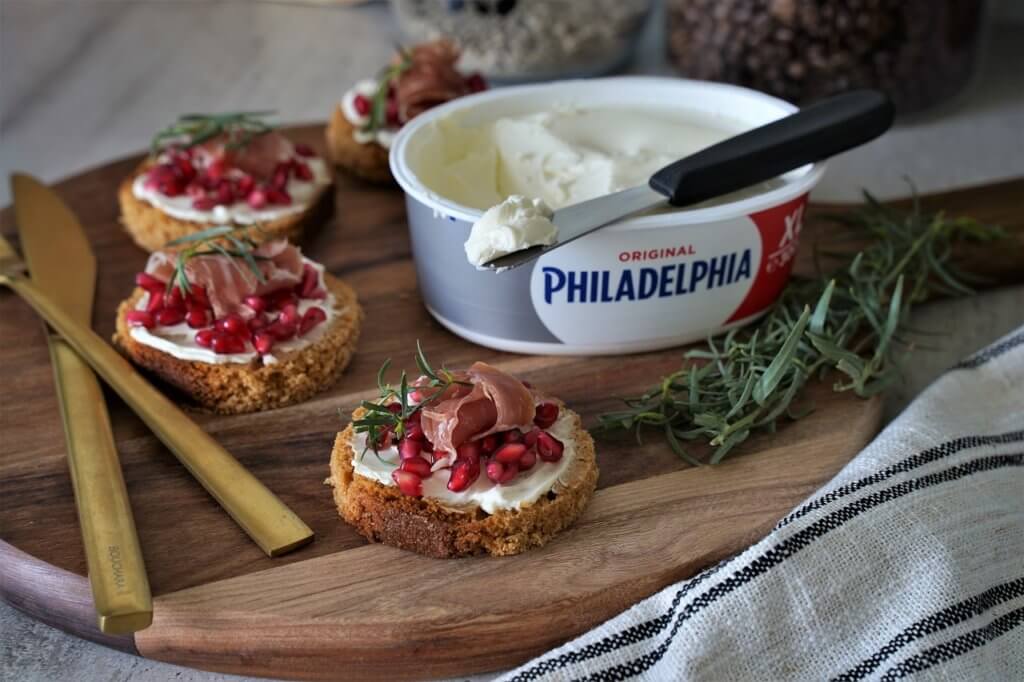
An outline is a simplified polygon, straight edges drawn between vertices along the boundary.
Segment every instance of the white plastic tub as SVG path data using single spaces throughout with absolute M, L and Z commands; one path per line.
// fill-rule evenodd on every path
M 755 319 L 778 297 L 790 274 L 808 194 L 824 174 L 825 163 L 811 164 L 784 175 L 773 189 L 711 206 L 634 217 L 609 226 L 541 257 L 532 265 L 500 274 L 478 271 L 466 261 L 463 247 L 473 223 L 483 213 L 430 192 L 415 171 L 425 144 L 425 132 L 435 119 L 458 111 L 462 124 L 476 125 L 503 116 L 528 114 L 557 105 L 585 108 L 631 108 L 678 116 L 687 112 L 704 120 L 723 119 L 731 127 L 753 128 L 792 113 L 795 107 L 781 100 L 740 87 L 671 78 L 625 77 L 559 82 L 495 90 L 456 100 L 420 115 L 402 129 L 390 151 L 391 171 L 405 192 L 413 253 L 425 306 L 441 324 L 470 341 L 501 350 L 545 354 L 619 354 L 677 346 Z

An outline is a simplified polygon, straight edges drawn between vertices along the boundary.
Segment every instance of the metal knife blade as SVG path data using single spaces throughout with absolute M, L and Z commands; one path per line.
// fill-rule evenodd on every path
M 18 229 L 23 253 L 34 283 L 49 294 L 63 309 L 82 323 L 90 324 L 95 288 L 96 262 L 86 236 L 77 219 L 64 202 L 47 187 L 27 175 L 14 174 L 11 181 Z
M 67 454 L 99 628 L 107 634 L 121 634 L 146 628 L 152 621 L 152 599 L 142 555 L 101 388 L 95 375 L 66 342 L 52 334 L 48 340 L 67 444 Z M 96 263 L 84 231 L 72 212 L 50 189 L 28 176 L 17 174 L 11 178 L 17 226 L 32 282 L 77 321 L 90 327 L 95 285 Z
M 548 251 L 566 244 L 608 224 L 638 212 L 666 203 L 666 197 L 646 185 L 642 185 L 595 198 L 556 210 L 551 220 L 558 229 L 558 241 L 551 245 L 543 246 L 536 246 L 502 256 L 486 263 L 481 267 L 499 272 L 514 268 L 536 259 Z

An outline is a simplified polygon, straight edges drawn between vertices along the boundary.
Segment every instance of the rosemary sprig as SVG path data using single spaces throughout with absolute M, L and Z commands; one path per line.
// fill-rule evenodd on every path
M 399 57 L 398 63 L 387 66 L 378 74 L 378 85 L 371 102 L 370 119 L 363 128 L 363 132 L 372 133 L 387 126 L 387 103 L 389 90 L 393 82 L 397 80 L 399 76 L 410 68 L 412 64 L 412 57 L 410 52 L 400 45 L 396 45 L 396 51 Z
M 430 393 L 427 397 L 417 403 L 410 403 L 409 399 L 410 391 L 407 373 L 402 371 L 397 387 L 385 382 L 385 376 L 390 366 L 390 359 L 385 360 L 378 372 L 377 380 L 380 396 L 376 401 L 362 401 L 361 405 L 368 413 L 352 422 L 356 433 L 365 432 L 367 436 L 367 447 L 377 451 L 386 434 L 392 434 L 399 440 L 404 434 L 406 421 L 419 409 L 436 401 L 453 385 L 470 385 L 460 380 L 450 371 L 442 367 L 435 371 L 428 362 L 418 339 L 415 360 L 420 373 L 427 379 L 426 383 L 420 383 L 415 386 L 417 391 Z M 395 403 L 400 407 L 396 413 L 388 406 Z
M 174 123 L 156 134 L 151 143 L 151 154 L 156 155 L 167 145 L 177 145 L 187 148 L 201 144 L 220 135 L 226 135 L 228 139 L 227 149 L 237 149 L 243 147 L 256 137 L 273 130 L 274 126 L 265 122 L 263 118 L 273 115 L 274 111 L 253 111 L 249 112 L 235 112 L 220 114 L 204 114 L 196 113 L 183 115 Z
M 192 258 L 214 255 L 226 257 L 236 268 L 248 267 L 261 285 L 266 281 L 257 261 L 265 259 L 253 253 L 258 243 L 250 236 L 253 230 L 260 231 L 259 226 L 238 228 L 230 226 L 216 226 L 172 240 L 165 245 L 169 247 L 185 247 L 176 253 L 175 269 L 167 285 L 168 293 L 177 286 L 183 295 L 190 293 L 191 288 L 186 275 L 186 265 Z M 224 246 L 224 241 L 230 246 Z
M 641 395 L 624 400 L 627 409 L 600 415 L 604 429 L 633 429 L 639 442 L 644 429 L 660 429 L 674 453 L 692 464 L 701 463 L 684 447 L 683 442 L 703 440 L 716 447 L 708 462 L 717 464 L 754 431 L 774 431 L 781 418 L 799 419 L 810 411 L 794 409 L 794 402 L 809 378 L 823 379 L 830 371 L 839 375 L 832 389 L 851 392 L 866 398 L 887 389 L 899 376 L 900 347 L 910 349 L 902 340 L 911 307 L 934 294 L 957 295 L 973 293 L 969 282 L 978 278 L 958 270 L 950 263 L 955 244 L 962 240 L 990 240 L 1003 237 L 1002 229 L 966 218 L 948 219 L 943 213 L 925 214 L 916 198 L 908 214 L 883 205 L 865 191 L 866 204 L 857 212 L 833 217 L 835 221 L 853 229 L 859 239 L 868 236 L 871 242 L 857 254 L 825 254 L 842 262 L 832 277 L 792 281 L 760 323 L 708 339 L 705 347 L 686 352 L 684 366 Z

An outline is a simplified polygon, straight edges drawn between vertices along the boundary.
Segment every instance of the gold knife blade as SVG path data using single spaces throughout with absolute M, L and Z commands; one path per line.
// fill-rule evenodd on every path
M 0 284 L 11 288 L 57 331 L 110 387 L 115 390 L 199 482 L 268 556 L 279 556 L 313 540 L 313 532 L 299 517 L 171 401 L 142 377 L 131 364 L 87 326 L 81 324 L 24 275 L 24 268 L 14 249 L 0 236 Z
M 111 635 L 139 631 L 152 623 L 152 600 L 147 574 L 101 388 L 93 372 L 59 336 L 48 334 L 48 342 L 66 439 L 68 461 L 99 629 Z M 96 274 L 95 258 L 79 222 L 62 202 L 53 200 L 48 189 L 26 175 L 15 174 L 11 181 L 16 221 L 32 281 L 83 325 L 90 325 Z

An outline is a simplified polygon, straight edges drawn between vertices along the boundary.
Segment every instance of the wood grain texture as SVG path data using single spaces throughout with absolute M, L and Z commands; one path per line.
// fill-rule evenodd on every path
M 487 350 L 456 338 L 431 319 L 420 303 L 410 254 L 400 192 L 343 179 L 337 193 L 338 216 L 305 240 L 304 251 L 355 287 L 368 313 L 358 354 L 337 386 L 304 404 L 261 414 L 225 417 L 196 413 L 195 418 L 316 530 L 315 544 L 286 557 L 269 560 L 251 543 L 115 396 L 108 394 L 114 430 L 156 601 L 154 625 L 135 640 L 142 654 L 211 669 L 267 675 L 317 677 L 334 676 L 345 661 L 354 676 L 409 677 L 462 673 L 513 664 L 599 622 L 637 599 L 738 550 L 763 535 L 784 512 L 835 473 L 875 431 L 879 407 L 816 385 L 806 400 L 818 408 L 810 418 L 784 427 L 777 435 L 750 437 L 735 460 L 718 469 L 689 470 L 656 438 L 640 446 L 627 436 L 599 439 L 600 489 L 583 522 L 545 549 L 510 559 L 441 562 L 369 545 L 338 518 L 324 479 L 333 436 L 344 424 L 338 416 L 374 393 L 376 369 L 387 356 L 413 370 L 410 350 L 419 337 L 431 359 L 454 366 L 485 359 L 556 393 L 582 414 L 588 426 L 621 395 L 633 394 L 680 364 L 680 350 L 612 358 L 518 356 Z M 0 294 L 0 413 L 4 422 L 0 473 L 0 537 L 11 546 L 4 564 L 30 564 L 48 576 L 43 590 L 30 581 L 5 582 L 5 599 L 41 617 L 69 599 L 81 604 L 85 568 L 42 326 L 28 308 L 6 291 Z M 100 265 L 94 328 L 107 337 L 113 329 L 113 312 L 147 259 L 118 227 L 114 189 L 138 158 L 113 163 L 56 186 L 84 223 Z M 1017 198 L 1024 193 L 1024 182 L 936 197 L 937 205 L 962 207 L 980 219 L 999 220 L 1018 231 L 989 270 L 1002 281 L 1020 280 L 1024 231 Z M 465 656 L 422 659 L 427 641 L 473 641 L 484 635 L 489 649 L 465 649 Z M 497 605 L 489 595 L 507 570 L 530 587 L 520 592 L 499 589 Z M 812 215 L 804 234 L 805 248 L 831 229 Z M 54 618 L 59 626 L 89 637 L 89 619 Z M 320 146 L 321 126 L 293 130 L 295 137 Z M 534 611 L 532 630 L 517 626 L 523 598 Z M 14 235 L 10 209 L 0 214 L 0 231 Z M 409 648 L 411 618 L 426 626 Z M 372 627 L 373 637 L 356 639 L 360 624 Z M 455 594 L 469 580 L 473 596 Z M 440 600 L 421 607 L 435 589 Z
M 779 518 L 831 476 L 870 439 L 879 422 L 880 400 L 859 404 L 839 403 L 821 407 L 810 428 L 795 441 L 790 434 L 753 456 L 736 458 L 721 466 L 686 469 L 601 488 L 577 523 L 545 547 L 509 558 L 429 559 L 381 545 L 366 546 L 165 595 L 156 600 L 154 626 L 135 635 L 143 656 L 224 672 L 279 675 L 307 679 L 353 679 L 407 679 L 440 678 L 514 666 L 600 623 L 661 588 L 736 553 L 764 535 Z M 235 658 L 229 653 L 244 650 L 252 655 Z

